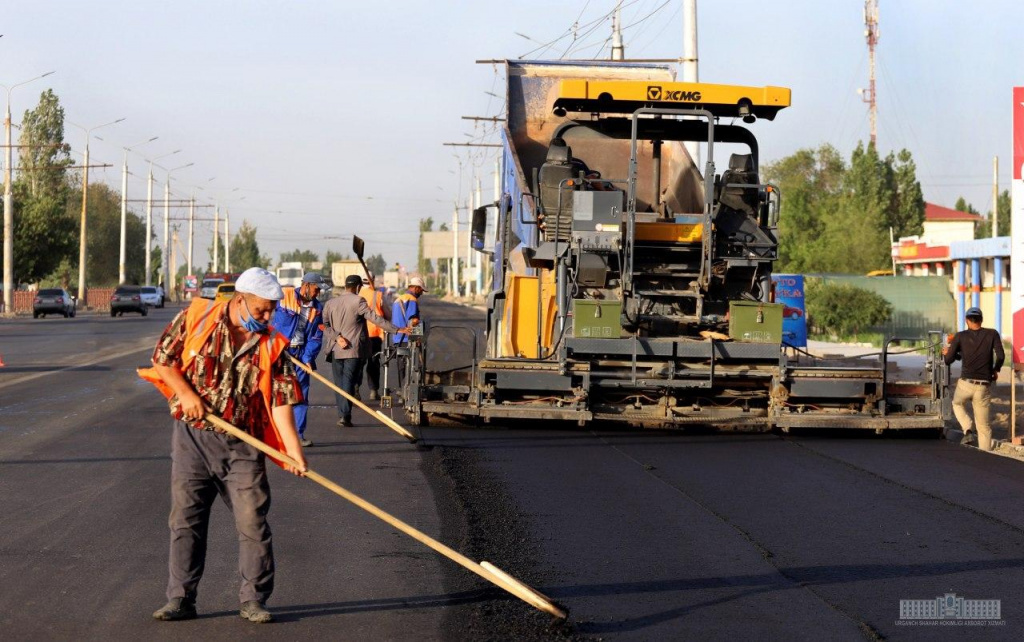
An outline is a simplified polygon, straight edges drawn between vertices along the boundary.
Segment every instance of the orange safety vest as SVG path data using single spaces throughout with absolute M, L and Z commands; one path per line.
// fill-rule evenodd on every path
M 360 296 L 366 301 L 371 310 L 381 317 L 386 318 L 382 308 L 383 300 L 383 293 L 368 286 L 363 286 L 360 292 Z M 367 322 L 368 337 L 373 338 L 383 338 L 384 334 L 384 330 L 371 322 Z
M 300 313 L 302 309 L 302 305 L 297 296 L 294 288 L 288 287 L 283 290 L 284 298 L 279 302 L 279 306 L 287 308 L 296 314 Z M 317 312 L 315 306 L 310 305 L 306 320 L 311 323 Z
M 263 401 L 264 421 L 262 425 L 264 429 L 254 436 L 273 448 L 284 451 L 285 445 L 273 420 L 271 399 L 272 393 L 272 365 L 289 345 L 288 339 L 276 333 L 261 335 L 258 346 L 260 351 L 258 388 Z M 216 302 L 204 299 L 196 299 L 191 304 L 186 313 L 185 323 L 186 335 L 182 359 L 181 372 L 187 370 L 209 340 L 218 320 L 229 302 Z M 152 383 L 169 400 L 175 393 L 162 379 L 155 368 L 139 368 L 137 372 L 141 378 Z M 272 457 L 274 462 L 283 467 L 283 463 Z

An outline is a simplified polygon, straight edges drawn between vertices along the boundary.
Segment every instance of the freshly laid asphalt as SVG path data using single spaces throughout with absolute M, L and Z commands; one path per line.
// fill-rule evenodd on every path
M 215 508 L 206 573 L 200 588 L 200 620 L 180 623 L 155 623 L 149 614 L 165 601 L 170 424 L 162 397 L 135 376 L 174 308 L 139 316 L 0 320 L 0 477 L 0 629 L 5 639 L 191 638 L 460 639 L 1021 639 L 1024 614 L 1017 594 L 1024 585 L 1024 514 L 1020 511 L 1024 463 L 932 438 L 839 434 L 716 434 L 588 428 L 522 420 L 495 427 L 426 427 L 421 450 L 362 415 L 351 430 L 336 429 L 332 395 L 314 382 L 307 454 L 312 468 L 476 560 L 489 560 L 571 609 L 567 626 L 551 626 L 549 619 L 311 482 L 271 470 L 278 585 L 270 604 L 279 622 L 261 627 L 237 618 L 236 538 L 228 511 Z M 948 592 L 970 599 L 1001 599 L 1002 620 L 969 627 L 961 622 L 912 626 L 898 620 L 900 599 L 934 599 Z M 437 324 L 477 323 L 481 313 L 428 298 L 423 313 Z

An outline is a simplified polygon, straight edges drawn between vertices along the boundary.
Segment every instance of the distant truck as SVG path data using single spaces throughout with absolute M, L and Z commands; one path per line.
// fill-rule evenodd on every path
M 303 264 L 300 262 L 284 262 L 276 269 L 276 275 L 279 282 L 282 287 L 291 286 L 297 286 L 301 284 L 301 280 L 303 276 Z
M 343 292 L 345 280 L 349 275 L 355 274 L 362 278 L 365 274 L 360 261 L 356 260 L 344 260 L 331 263 L 331 278 L 337 293 Z

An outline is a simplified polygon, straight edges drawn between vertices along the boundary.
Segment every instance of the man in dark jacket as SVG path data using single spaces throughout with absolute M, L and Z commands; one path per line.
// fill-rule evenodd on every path
M 315 362 L 321 348 L 323 332 L 322 313 L 323 306 L 317 298 L 321 290 L 322 277 L 314 271 L 304 274 L 300 286 L 283 288 L 284 297 L 276 308 L 271 326 L 290 341 L 287 352 L 315 371 Z M 312 446 L 312 441 L 305 437 L 310 383 L 310 375 L 303 369 L 295 368 L 295 376 L 301 387 L 302 401 L 293 405 L 295 424 L 303 447 Z
M 962 360 L 961 374 L 956 386 L 952 402 L 954 413 L 964 433 L 963 443 L 970 443 L 972 429 L 976 423 L 978 449 L 991 450 L 991 427 L 989 421 L 989 412 L 992 384 L 996 379 L 1005 359 L 1004 351 L 999 333 L 993 329 L 982 328 L 983 315 L 979 308 L 973 306 L 965 313 L 967 329 L 956 334 L 948 347 L 943 349 L 945 364 L 950 365 L 956 360 Z M 969 400 L 973 403 L 974 422 L 964 407 Z
M 354 395 L 359 371 L 368 355 L 370 344 L 367 329 L 367 321 L 389 332 L 406 332 L 371 310 L 365 299 L 356 293 L 362 285 L 362 280 L 357 274 L 346 277 L 344 292 L 328 301 L 324 308 L 324 339 L 330 350 L 329 355 L 332 365 L 334 383 L 346 392 Z M 336 394 L 339 417 L 338 426 L 351 427 L 351 402 L 341 395 Z

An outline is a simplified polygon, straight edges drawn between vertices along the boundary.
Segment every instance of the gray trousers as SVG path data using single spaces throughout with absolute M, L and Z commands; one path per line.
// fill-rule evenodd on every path
M 169 577 L 167 588 L 167 599 L 184 597 L 194 601 L 204 569 L 210 513 L 218 494 L 233 513 L 239 542 L 239 571 L 242 581 L 239 593 L 240 602 L 257 600 L 264 603 L 273 591 L 274 567 L 271 530 L 266 518 L 271 503 L 270 492 L 263 455 L 254 448 L 237 439 L 221 433 L 193 429 L 176 420 L 173 427 L 172 448 Z

